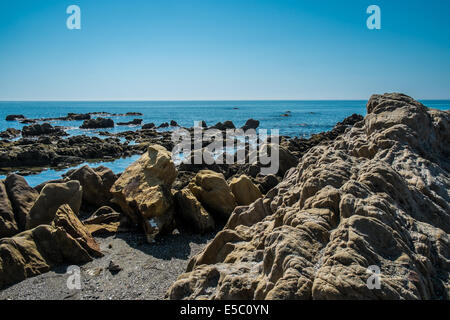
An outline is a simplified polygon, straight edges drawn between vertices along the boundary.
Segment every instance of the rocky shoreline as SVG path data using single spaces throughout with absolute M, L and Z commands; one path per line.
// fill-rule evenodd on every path
M 263 164 L 174 164 L 169 150 L 173 150 L 171 132 L 159 132 L 154 124 L 142 124 L 139 118 L 123 125 L 143 125 L 140 129 L 117 133 L 100 130 L 111 125 L 102 120 L 102 114 L 68 115 L 65 119 L 85 120 L 82 126 L 99 128 L 103 138 L 84 136 L 65 137 L 63 128 L 36 123 L 22 129 L 22 139 L 0 139 L 0 173 L 9 174 L 0 184 L 0 278 L 1 298 L 39 298 L 19 292 L 37 292 L 31 288 L 37 283 L 48 298 L 123 299 L 204 299 L 360 299 L 448 299 L 450 294 L 449 271 L 450 193 L 449 164 L 449 112 L 428 109 L 411 98 L 400 94 L 374 95 L 367 104 L 367 117 L 352 115 L 329 131 L 315 135 L 308 139 L 281 136 L 279 145 L 280 167 L 277 174 L 265 176 L 260 173 Z M 118 175 L 103 166 L 95 168 L 86 166 L 68 171 L 62 178 L 31 188 L 22 176 L 11 172 L 19 170 L 28 173 L 48 167 L 68 167 L 94 159 L 112 159 L 141 153 L 141 158 Z M 85 290 L 69 293 L 64 285 L 68 275 L 53 271 L 71 265 L 82 265 Z M 366 268 L 377 264 L 383 271 L 384 289 L 372 291 L 366 287 Z M 150 290 L 141 276 L 136 280 L 138 270 L 148 276 L 159 277 L 151 264 L 161 264 L 164 280 L 160 287 Z M 211 126 L 223 133 L 234 126 L 230 120 Z M 243 129 L 257 128 L 260 122 L 250 118 Z M 23 115 L 10 115 L 9 121 L 27 120 Z M 158 127 L 178 127 L 177 122 L 171 121 Z M 181 258 L 175 252 L 181 246 L 187 249 Z M 18 132 L 8 129 L 3 133 L 19 136 Z M 128 289 L 122 291 L 116 287 L 120 284 Z M 130 272 L 133 264 L 140 269 Z M 108 277 L 98 277 L 109 270 Z

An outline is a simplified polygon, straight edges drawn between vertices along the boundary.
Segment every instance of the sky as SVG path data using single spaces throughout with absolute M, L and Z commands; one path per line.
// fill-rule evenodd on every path
M 0 0 L 0 100 L 286 100 L 367 99 L 374 93 L 403 92 L 417 99 L 450 99 L 450 0 L 372 0 L 322 1 L 280 0 L 132 0 Z M 368 5 L 378 5 L 381 10 L 381 30 L 369 30 L 366 25 Z M 81 10 L 81 30 L 68 30 L 66 7 L 77 4 Z

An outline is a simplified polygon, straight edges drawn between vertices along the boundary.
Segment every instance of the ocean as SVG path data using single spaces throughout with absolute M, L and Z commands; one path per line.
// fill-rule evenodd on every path
M 231 120 L 238 127 L 242 126 L 248 119 L 252 118 L 260 121 L 260 128 L 267 129 L 278 129 L 281 135 L 304 137 L 307 138 L 314 134 L 332 129 L 335 124 L 354 113 L 366 115 L 366 101 L 362 100 L 343 101 L 338 101 L 129 101 L 55 102 L 0 102 L 0 131 L 10 128 L 21 129 L 24 125 L 14 121 L 5 121 L 6 116 L 10 114 L 21 114 L 28 118 L 51 118 L 65 116 L 70 113 L 104 112 L 122 114 L 129 112 L 140 112 L 144 116 L 125 116 L 111 117 L 116 122 L 126 122 L 138 118 L 143 119 L 143 124 L 153 122 L 157 126 L 164 122 L 175 120 L 180 126 L 192 127 L 196 121 L 204 120 L 210 126 L 222 121 Z M 52 124 L 66 127 L 66 132 L 71 135 L 81 135 L 98 136 L 98 130 L 88 130 L 78 129 L 83 121 L 47 121 Z M 26 176 L 28 183 L 33 186 L 45 181 L 58 178 L 69 169 L 58 171 L 48 169 L 38 174 Z M 115 172 L 121 172 L 139 157 L 134 156 L 128 158 L 107 162 L 91 164 L 96 166 L 101 164 L 110 168 Z M 430 101 L 422 101 L 427 107 L 446 110 L 450 108 L 450 100 L 434 100 Z M 111 129 L 100 129 L 116 133 L 136 129 L 141 126 L 117 126 Z M 281 115 L 288 113 L 287 117 Z

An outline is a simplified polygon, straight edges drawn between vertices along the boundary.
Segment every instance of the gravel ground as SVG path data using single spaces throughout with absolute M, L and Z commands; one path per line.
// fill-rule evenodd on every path
M 167 290 L 180 274 L 184 272 L 191 257 L 197 253 L 213 238 L 214 234 L 203 235 L 179 234 L 179 233 L 167 236 L 153 244 L 146 243 L 144 235 L 133 233 L 123 233 L 105 238 L 96 238 L 105 256 L 88 263 L 80 267 L 81 275 L 81 289 L 68 289 L 67 282 L 70 275 L 66 273 L 68 266 L 60 266 L 49 272 L 26 280 L 0 291 L 0 300 L 8 299 L 37 300 L 41 299 L 60 300 L 66 299 L 87 300 L 100 299 L 104 300 L 155 299 L 163 299 Z M 108 269 L 111 261 L 123 270 L 114 273 Z

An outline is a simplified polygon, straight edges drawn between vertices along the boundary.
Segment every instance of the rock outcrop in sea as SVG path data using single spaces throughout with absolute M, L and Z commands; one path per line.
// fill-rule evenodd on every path
M 430 109 L 411 98 L 401 94 L 373 95 L 367 105 L 367 116 L 330 142 L 314 146 L 302 156 L 298 165 L 287 171 L 282 182 L 272 189 L 262 198 L 247 206 L 236 207 L 223 230 L 196 256 L 191 260 L 187 269 L 170 288 L 167 294 L 168 299 L 450 299 L 450 112 Z M 379 288 L 368 285 L 374 270 L 379 270 Z

